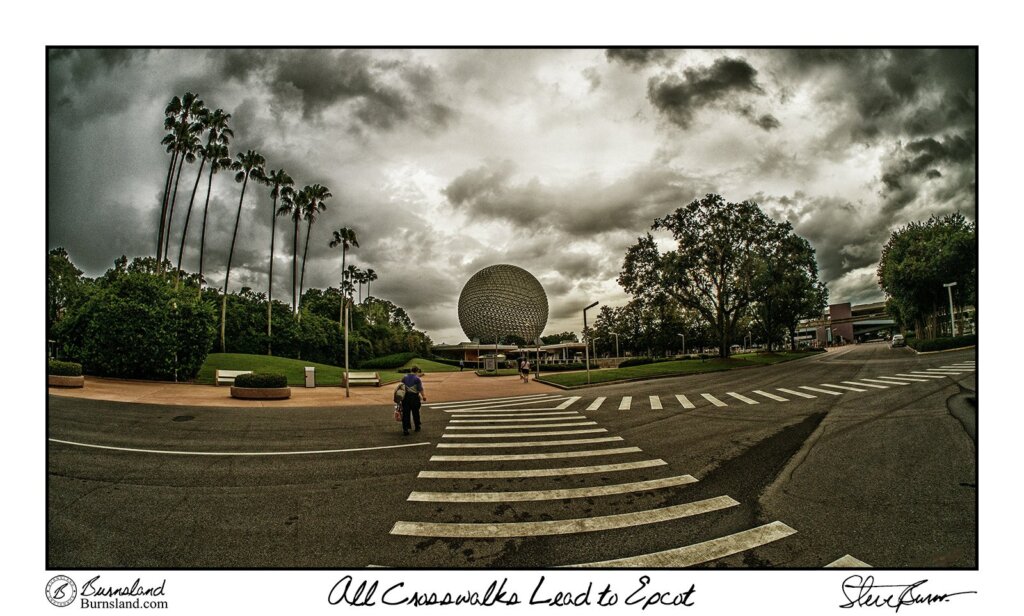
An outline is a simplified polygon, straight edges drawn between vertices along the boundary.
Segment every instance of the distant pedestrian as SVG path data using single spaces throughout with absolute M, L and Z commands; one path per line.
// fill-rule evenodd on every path
M 529 376 L 531 368 L 530 363 L 525 357 L 520 365 L 520 376 L 523 383 L 528 384 L 529 380 Z
M 422 381 L 419 376 L 423 373 L 419 367 L 413 366 L 408 374 L 404 376 L 401 382 L 405 385 L 406 393 L 402 400 L 402 417 L 403 435 L 409 435 L 410 428 L 414 426 L 416 431 L 421 431 L 421 421 L 420 414 L 421 400 L 425 402 L 426 398 Z
M 461 359 L 459 361 L 460 372 L 464 370 L 464 361 L 465 360 Z

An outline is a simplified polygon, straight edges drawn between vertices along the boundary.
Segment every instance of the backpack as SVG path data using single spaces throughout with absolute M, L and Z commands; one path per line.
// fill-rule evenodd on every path
M 396 404 L 400 404 L 403 400 L 407 392 L 406 387 L 404 383 L 400 383 L 395 390 L 393 398 Z

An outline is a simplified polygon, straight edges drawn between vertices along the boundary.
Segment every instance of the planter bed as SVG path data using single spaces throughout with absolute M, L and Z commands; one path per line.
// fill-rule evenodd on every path
M 84 387 L 84 376 L 70 376 L 48 375 L 48 387 L 56 387 L 79 388 Z
M 230 389 L 231 397 L 240 399 L 259 400 L 273 400 L 286 399 L 290 398 L 291 391 L 290 387 L 258 388 L 242 387 L 233 386 Z

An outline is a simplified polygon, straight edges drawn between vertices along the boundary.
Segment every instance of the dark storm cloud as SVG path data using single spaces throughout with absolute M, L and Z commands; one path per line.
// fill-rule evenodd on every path
M 940 141 L 930 137 L 910 142 L 904 146 L 896 148 L 883 162 L 881 177 L 882 214 L 891 214 L 913 203 L 927 184 L 942 180 L 939 203 L 954 201 L 961 205 L 974 203 L 974 138 L 972 133 L 966 137 L 958 135 L 947 135 Z M 933 190 L 932 198 L 937 197 Z
M 133 62 L 144 60 L 150 52 L 145 50 L 103 48 L 105 49 L 50 49 L 47 54 L 47 91 L 50 120 L 59 120 L 73 126 L 79 126 L 97 116 L 113 114 L 127 109 L 131 101 L 129 97 L 113 96 L 106 84 L 112 81 L 116 82 L 118 74 L 128 70 Z
M 641 68 L 653 64 L 661 64 L 666 62 L 668 57 L 664 49 L 638 48 L 612 48 L 605 51 L 608 62 L 618 62 L 631 68 Z
M 265 80 L 277 103 L 300 109 L 305 119 L 315 119 L 334 106 L 344 106 L 361 126 L 388 131 L 402 124 L 413 123 L 426 130 L 444 129 L 455 117 L 456 111 L 443 101 L 439 95 L 438 78 L 433 68 L 410 61 L 382 60 L 362 51 L 346 50 L 341 51 L 308 49 L 304 50 L 231 50 L 210 52 L 211 57 L 219 61 L 222 76 L 240 81 Z
M 710 66 L 688 67 L 683 70 L 682 77 L 674 74 L 652 78 L 648 84 L 648 100 L 673 123 L 684 129 L 689 128 L 694 121 L 696 113 L 702 109 L 710 107 L 724 108 L 744 117 L 764 130 L 771 130 L 780 127 L 778 120 L 769 114 L 756 114 L 749 103 L 743 103 L 743 95 L 763 95 L 765 91 L 757 81 L 758 72 L 746 60 L 726 57 L 715 60 Z
M 609 183 L 596 178 L 586 177 L 562 186 L 549 186 L 534 178 L 521 182 L 513 182 L 514 168 L 510 163 L 492 161 L 458 176 L 442 191 L 452 205 L 476 219 L 503 220 L 523 229 L 539 229 L 552 228 L 565 233 L 578 235 L 597 234 L 619 230 L 645 228 L 657 217 L 685 203 L 699 193 L 703 184 L 672 169 L 655 167 L 638 170 L 625 177 Z

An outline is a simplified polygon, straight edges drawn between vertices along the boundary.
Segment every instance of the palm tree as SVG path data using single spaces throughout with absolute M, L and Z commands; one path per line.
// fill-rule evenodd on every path
M 347 227 L 343 227 L 333 232 L 333 239 L 329 242 L 329 246 L 333 248 L 341 245 L 343 252 L 342 268 L 343 276 L 342 301 L 340 312 L 343 321 L 345 288 L 344 287 L 344 282 L 346 278 L 346 264 L 347 251 L 350 246 L 358 247 L 359 245 L 354 230 Z
M 200 245 L 199 270 L 199 292 L 200 298 L 202 293 L 205 241 L 205 236 L 209 202 L 213 177 L 221 170 L 230 168 L 232 162 L 227 144 L 222 143 L 212 143 L 207 146 L 205 154 L 210 163 L 210 170 L 205 200 Z
M 167 257 L 172 214 L 179 180 L 183 166 L 182 162 L 195 162 L 195 151 L 199 145 L 196 135 L 196 121 L 205 110 L 205 106 L 195 93 L 187 92 L 181 99 L 174 97 L 165 110 L 165 130 L 169 131 L 162 141 L 172 153 L 172 165 L 166 181 L 161 213 L 160 231 L 157 249 L 157 258 L 158 272 L 162 270 L 164 261 Z M 174 175 L 173 190 L 171 194 L 171 179 Z M 173 172 L 176 163 L 178 173 Z
M 376 272 L 372 268 L 368 268 L 365 272 L 365 280 L 367 288 L 367 301 L 370 297 L 369 290 L 370 283 L 378 279 Z
M 185 243 L 195 196 L 208 156 L 211 152 L 210 146 L 215 143 L 227 145 L 233 132 L 227 125 L 231 115 L 225 113 L 222 109 L 218 109 L 212 113 L 205 109 L 198 122 L 201 126 L 201 132 L 205 131 L 209 132 L 207 144 L 199 150 L 201 161 L 191 195 L 182 233 L 177 262 L 176 287 L 181 270 L 183 253 Z
M 301 319 L 301 299 L 304 286 L 304 275 L 312 224 L 315 222 L 319 212 L 326 210 L 325 200 L 333 196 L 327 187 L 318 184 L 314 184 L 303 188 L 305 195 L 303 201 L 302 216 L 307 222 L 307 230 L 300 279 L 299 291 L 300 313 Z
M 297 248 L 299 232 L 299 224 L 305 204 L 308 200 L 308 192 L 304 189 L 293 192 L 289 199 L 283 200 L 277 211 L 277 216 L 290 215 L 293 222 L 293 256 L 292 279 L 293 313 L 297 313 L 297 285 L 298 271 Z
M 265 160 L 261 155 L 249 149 L 245 154 L 239 153 L 230 168 L 236 171 L 235 181 L 242 184 L 242 188 L 229 252 L 224 285 L 224 294 L 222 300 L 221 329 L 220 334 L 221 352 L 226 352 L 225 336 L 226 322 L 226 306 L 230 273 L 233 254 L 244 196 L 248 181 L 251 177 L 256 181 L 264 181 L 265 174 L 264 170 Z
M 344 277 L 349 283 L 349 298 L 350 302 L 353 298 L 358 288 L 361 293 L 360 269 L 355 265 L 348 265 L 344 272 Z
M 294 193 L 294 181 L 282 168 L 275 171 L 271 171 L 267 177 L 267 183 L 272 186 L 271 195 L 273 202 L 272 215 L 271 248 L 268 281 L 268 290 L 267 299 L 268 303 L 267 314 L 267 325 L 268 347 L 267 354 L 271 355 L 272 313 L 272 291 L 276 220 L 278 209 L 277 205 L 279 197 L 285 202 L 290 202 Z

